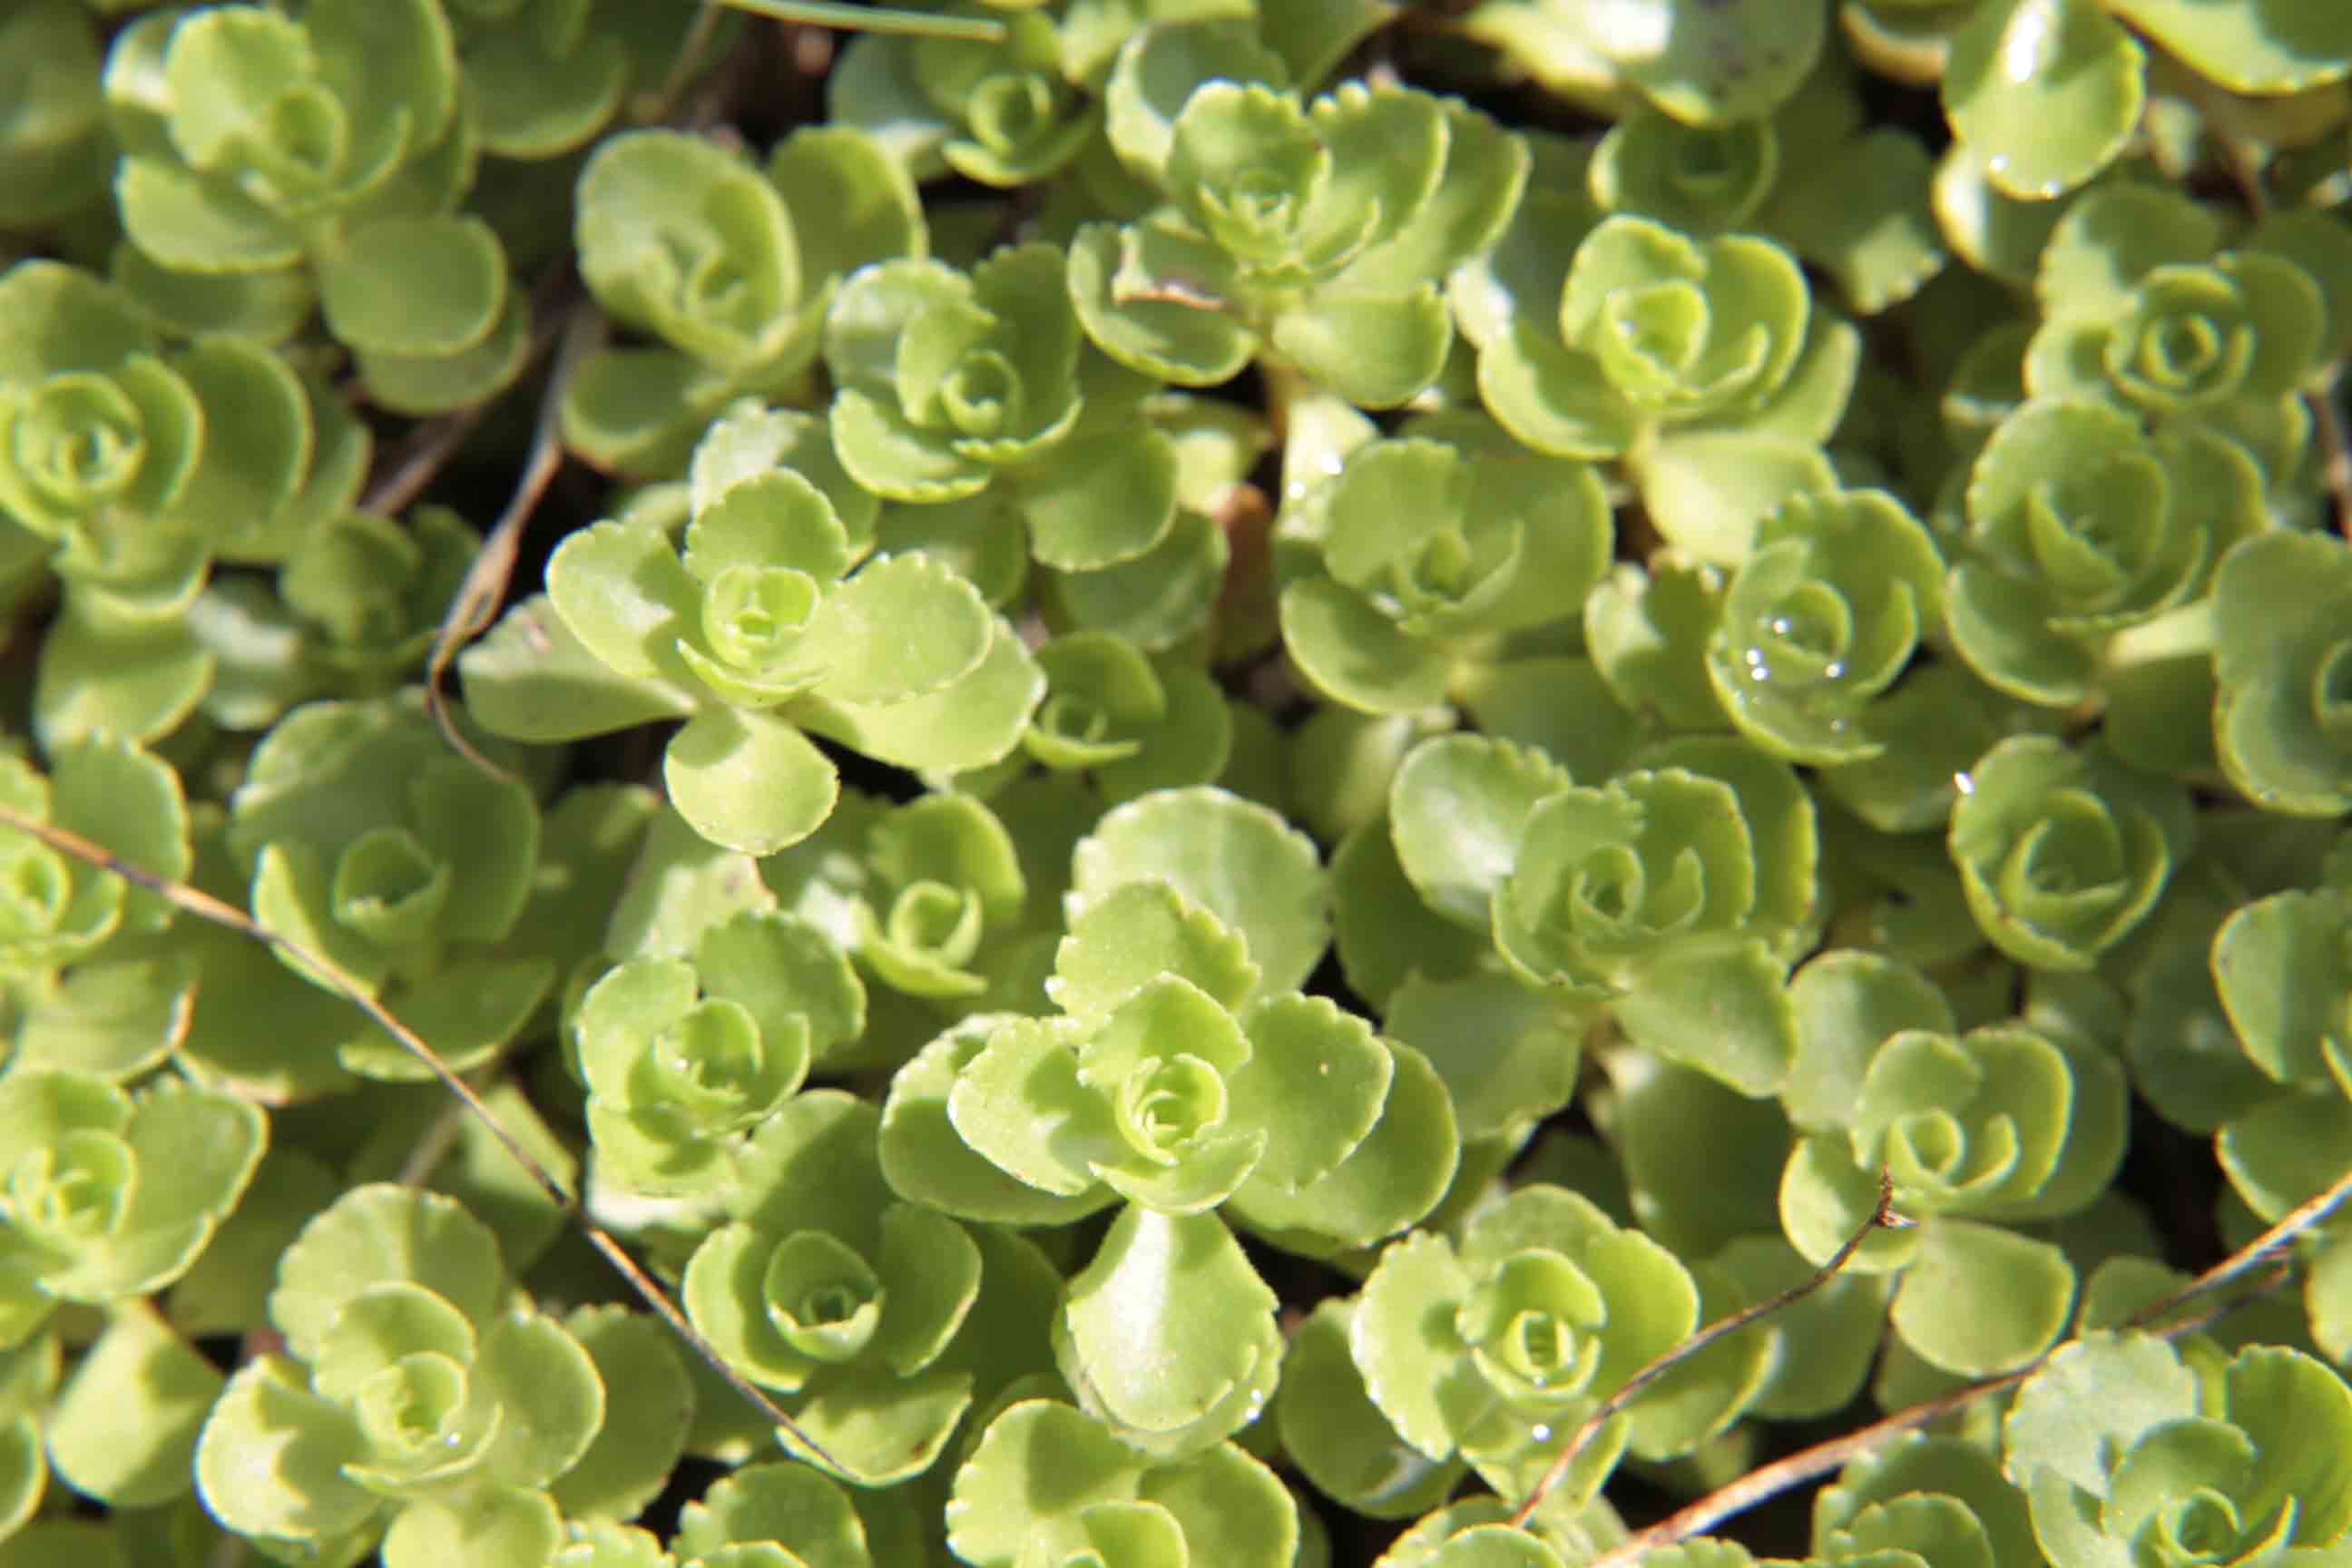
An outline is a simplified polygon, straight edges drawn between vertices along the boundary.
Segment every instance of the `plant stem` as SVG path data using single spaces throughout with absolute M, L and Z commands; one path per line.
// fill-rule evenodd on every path
M 786 1432 L 824 1464 L 838 1469 L 841 1466 L 762 1390 L 744 1378 L 693 1325 L 667 1294 L 607 1231 L 588 1217 L 577 1195 L 533 1156 L 516 1135 L 504 1126 L 473 1087 L 446 1065 L 434 1048 L 334 962 L 202 890 L 135 867 L 91 840 L 0 804 L 0 826 L 24 832 L 60 853 L 121 878 L 162 898 L 179 910 L 268 946 L 349 1001 L 412 1055 L 488 1129 L 495 1140 L 651 1309 L 765 1419 Z
M 1641 1531 L 1593 1561 L 1587 1568 L 1629 1568 L 1651 1550 L 1685 1540 L 1787 1489 L 1833 1471 L 1889 1438 L 1959 1410 L 1977 1398 L 2021 1384 L 2056 1352 L 2056 1346 L 2019 1367 L 1910 1406 L 1859 1430 L 1802 1450 L 1753 1470 Z M 2218 1265 L 2116 1325 L 2117 1331 L 2140 1328 L 2188 1302 L 2220 1289 L 2251 1272 L 2352 1195 L 2352 1170 Z M 2198 1330 L 2283 1281 L 2292 1273 L 2284 1262 L 2273 1262 L 2273 1272 L 2262 1288 L 2202 1315 L 2153 1331 L 2168 1341 Z
M 517 561 L 520 539 L 530 519 L 563 461 L 560 416 L 565 390 L 581 360 L 604 339 L 604 319 L 575 298 L 566 309 L 562 343 L 544 390 L 531 444 L 510 500 L 487 536 L 449 605 L 436 637 L 424 676 L 425 704 L 447 742 L 482 771 L 504 780 L 507 773 L 483 756 L 455 726 L 442 695 L 444 678 L 462 646 L 488 628 L 504 597 Z

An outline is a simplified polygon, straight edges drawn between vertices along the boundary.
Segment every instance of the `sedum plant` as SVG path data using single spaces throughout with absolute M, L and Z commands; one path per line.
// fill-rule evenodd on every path
M 381 1184 L 354 1187 L 304 1226 L 282 1258 L 269 1309 L 286 1352 L 252 1361 L 224 1388 L 195 1444 L 195 1479 L 207 1510 L 230 1528 L 297 1553 L 352 1561 L 378 1545 L 385 1562 L 494 1562 L 550 1557 L 563 1538 L 558 1503 L 547 1489 L 584 1459 L 611 1415 L 599 1363 L 581 1339 L 550 1316 L 507 1310 L 508 1278 L 494 1236 L 452 1200 Z M 268 1456 L 289 1451 L 317 1456 L 290 1471 L 272 1465 Z M 656 1440 L 635 1458 L 667 1463 Z
M 415 414 L 459 405 L 498 390 L 520 373 L 528 318 L 497 233 L 478 216 L 455 212 L 471 175 L 478 142 L 451 19 L 431 0 L 398 0 L 387 6 L 344 4 L 307 6 L 299 16 L 247 5 L 208 5 L 183 22 L 168 14 L 142 18 L 110 55 L 106 79 L 111 127 L 124 152 L 115 182 L 123 231 L 144 262 L 163 273 L 238 279 L 246 289 L 313 296 L 335 338 L 355 354 L 376 395 Z M 431 300 L 430 311 L 404 302 Z
M 2352 33 L 2318 0 L 925 0 L 846 8 L 804 0 L 0 0 L 0 1568 L 283 1562 L 332 1568 L 2317 1568 L 2345 1556 L 2352 1453 Z

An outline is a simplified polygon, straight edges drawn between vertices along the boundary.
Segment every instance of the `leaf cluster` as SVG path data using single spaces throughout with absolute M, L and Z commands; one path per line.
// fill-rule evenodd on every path
M 338 1568 L 1528 1568 L 2323 1566 L 2352 1552 L 2352 1238 L 2335 1215 L 2352 1147 L 2352 31 L 2325 0 L 919 0 L 897 9 L 612 0 L 0 1 L 0 1568 L 268 1560 Z M 1721 1523 L 1721 1498 L 1830 1472 L 1800 1539 Z M 2262 1259 L 2274 1295 L 2208 1322 L 2177 1319 Z M 1633 1533 L 1622 1479 L 1695 1508 Z

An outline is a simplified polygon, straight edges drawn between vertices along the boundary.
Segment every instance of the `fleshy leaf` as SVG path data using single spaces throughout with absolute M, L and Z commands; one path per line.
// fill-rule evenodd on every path
M 1268 809 L 1214 787 L 1156 792 L 1112 810 L 1077 847 L 1073 868 L 1072 918 L 1082 918 L 1092 902 L 1126 882 L 1163 879 L 1243 936 L 1261 974 L 1256 994 L 1276 994 L 1297 986 L 1311 973 L 1329 941 L 1326 879 L 1311 843 Z
M 1261 1318 L 1270 1321 L 1276 1299 L 1258 1278 L 1221 1219 L 1213 1215 L 1171 1215 L 1132 1205 L 1121 1211 L 1092 1262 L 1070 1281 L 1064 1316 L 1075 1367 L 1118 1421 L 1150 1433 L 1185 1426 L 1216 1408 L 1252 1371 L 1263 1350 L 1245 1326 Z

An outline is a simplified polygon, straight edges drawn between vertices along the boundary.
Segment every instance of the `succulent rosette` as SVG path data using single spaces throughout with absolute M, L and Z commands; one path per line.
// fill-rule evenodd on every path
M 2181 786 L 2126 769 L 2102 748 L 2076 749 L 2044 736 L 2016 736 L 2000 742 L 1970 770 L 1970 784 L 1952 811 L 1948 842 L 1972 913 L 1987 939 L 2022 963 L 2046 969 L 2085 970 L 2144 920 L 2192 846 L 2193 826 L 2190 800 Z
M 1318 1215 L 1300 1198 L 1360 1151 L 1384 1116 L 1401 1050 L 1319 998 L 1259 994 L 1262 976 L 1241 936 L 1163 882 L 1134 882 L 1109 891 L 1080 916 L 1057 956 L 1050 988 L 1066 1016 L 999 1024 L 958 1073 L 946 1110 L 967 1146 L 1019 1182 L 1087 1208 L 1121 1198 L 1167 1215 L 1198 1215 L 1235 1199 L 1245 1221 L 1261 1195 L 1269 1216 L 1297 1214 L 1338 1234 L 1396 1226 L 1340 1210 Z M 1297 1099 L 1311 1070 L 1320 1090 L 1313 1113 Z M 1397 1114 L 1425 1115 L 1417 1081 Z M 1158 973 L 1138 963 L 1146 953 L 1169 961 Z
M 131 862 L 166 875 L 185 875 L 192 863 L 188 808 L 179 780 L 168 765 L 142 749 L 111 738 L 98 738 L 57 748 L 54 770 L 46 775 L 19 757 L 0 757 L 0 801 L 26 816 L 104 845 Z M 167 923 L 169 911 L 151 896 L 130 889 L 120 877 L 65 855 L 26 834 L 6 829 L 0 837 L 0 971 L 29 978 L 90 957 L 117 932 L 152 932 Z M 110 809 L 93 816 L 92 805 L 102 803 Z
M 1233 752 L 1234 726 L 1228 705 L 1214 679 L 1197 668 L 1171 660 L 1157 665 L 1129 640 L 1112 633 L 1081 630 L 1063 635 L 1038 650 L 1038 661 L 1047 679 L 1047 690 L 1022 742 L 1029 757 L 1056 772 L 1085 772 L 1114 804 L 1156 790 L 1210 783 L 1223 772 Z
M 1349 83 L 1307 102 L 1293 86 L 1290 67 L 1244 23 L 1208 22 L 1149 26 L 1125 43 L 1106 88 L 1106 133 L 1124 165 L 1162 194 L 1168 205 L 1132 223 L 1089 222 L 1074 237 L 1067 262 L 1070 290 L 1087 336 L 1113 359 L 1176 385 L 1214 385 L 1262 353 L 1289 364 L 1352 400 L 1373 407 L 1401 405 L 1439 374 L 1453 332 L 1437 280 L 1494 243 L 1507 223 L 1528 167 L 1524 147 L 1477 112 L 1414 89 Z
M 1455 1242 L 1427 1233 L 1393 1243 L 1383 1251 L 1353 1305 L 1348 1347 L 1369 1399 L 1406 1444 L 1432 1460 L 1460 1453 L 1504 1495 L 1516 1495 L 1548 1465 L 1584 1416 L 1698 1322 L 1697 1285 L 1672 1254 L 1639 1232 L 1621 1228 L 1579 1193 L 1535 1183 L 1480 1212 Z M 1695 1408 L 1665 1420 L 1636 1412 L 1612 1419 L 1580 1457 L 1565 1485 L 1571 1499 L 1592 1495 L 1633 1441 L 1654 1458 L 1681 1450 L 1698 1441 L 1709 1415 Z
M 1692 121 L 1650 106 L 1625 112 L 1595 147 L 1587 184 L 1605 211 L 1652 218 L 1688 236 L 1743 231 L 1771 237 L 1829 274 L 1858 313 L 1876 314 L 1913 296 L 1942 269 L 1947 255 L 1928 205 L 1933 162 L 1918 138 L 1893 126 L 1866 126 L 1859 99 L 1835 71 L 1824 71 L 1799 96 L 1766 117 Z M 1833 161 L 1844 177 L 1824 182 L 1808 176 Z
M 56 261 L 23 260 L 0 276 L 0 514 L 51 547 L 53 567 L 77 587 L 77 608 L 118 631 L 176 618 L 201 587 L 213 557 L 278 561 L 315 521 L 350 503 L 365 471 L 368 438 L 345 410 L 263 346 L 220 335 L 168 354 L 151 317 L 126 290 Z M 106 729 L 152 730 L 117 709 Z M 208 440 L 207 433 L 234 427 L 236 439 Z M 180 700 L 194 701 L 205 672 Z M 163 728 L 184 713 L 184 706 L 163 716 Z
M 1731 578 L 1706 646 L 1707 677 L 1737 728 L 1759 748 L 1792 761 L 1822 765 L 1869 760 L 1885 752 L 1885 742 L 1870 733 L 1867 706 L 1904 671 L 1922 639 L 1936 635 L 1941 626 L 1943 563 L 1927 533 L 1896 499 L 1883 490 L 1801 495 L 1786 500 L 1759 524 L 1755 549 Z
M 510 287 L 506 249 L 488 223 L 453 211 L 472 180 L 476 135 L 449 19 L 436 0 L 330 0 L 295 15 L 250 6 L 218 6 L 139 20 L 118 43 L 107 79 L 113 128 L 127 151 L 115 188 L 130 243 L 163 273 L 256 279 L 256 286 L 307 294 L 312 288 L 332 335 L 353 351 L 377 401 L 412 413 L 436 412 L 502 389 L 521 369 L 529 331 L 527 305 Z
M 1852 328 L 1815 307 L 1798 260 L 1778 242 L 1746 233 L 1692 238 L 1647 217 L 1618 215 L 1606 217 L 1578 244 L 1552 319 L 1523 307 L 1480 344 L 1478 391 L 1488 411 L 1524 445 L 1559 457 L 1625 460 L 1654 520 L 1670 541 L 1706 559 L 1735 564 L 1747 552 L 1756 522 L 1790 493 L 1832 488 L 1834 478 L 1820 447 L 1843 416 L 1858 355 Z M 1744 464 L 1750 470 L 1732 485 L 1720 470 Z
M 273 929 L 296 931 L 387 1004 L 459 1071 L 481 1065 L 517 1037 L 555 984 L 552 963 L 506 946 L 525 910 L 539 857 L 541 816 L 528 788 L 456 754 L 414 695 L 360 701 L 310 703 L 286 716 L 261 739 L 228 815 L 226 847 L 247 883 L 254 915 Z M 403 1046 L 355 1015 L 282 1000 L 301 967 L 289 962 L 269 989 L 285 1007 L 283 1047 L 299 1038 L 352 1071 L 399 1081 L 429 1076 Z
M 8 1155 L 0 1177 L 0 1347 L 24 1343 L 64 1301 L 99 1306 L 157 1290 L 185 1272 L 234 1208 L 261 1158 L 268 1129 L 259 1110 L 227 1093 L 164 1081 L 134 1094 L 91 1072 L 27 1067 L 0 1076 L 0 1130 Z
M 913 38 L 872 35 L 851 39 L 826 83 L 830 118 L 887 138 L 925 178 L 944 168 L 990 186 L 1016 187 L 1050 176 L 1072 163 L 1101 130 L 1101 109 L 1087 90 L 1089 71 L 1082 40 L 1066 35 L 1057 6 L 1025 7 L 1008 12 L 972 5 L 960 14 L 992 16 L 1003 24 L 1003 37 L 994 42 L 944 37 Z
M 188 380 L 167 364 L 152 330 L 130 300 L 88 275 L 54 262 L 26 260 L 0 276 L 0 510 L 19 526 L 61 546 L 88 532 L 82 553 L 100 553 L 110 535 L 116 556 L 142 544 L 150 573 L 186 572 L 190 553 L 201 571 L 201 547 L 190 531 L 163 521 L 184 489 L 204 448 L 204 408 Z
M 2137 417 L 2101 401 L 2063 396 L 2029 401 L 2002 421 L 1973 461 L 1964 498 L 1969 527 L 1947 582 L 1950 635 L 1957 652 L 1989 685 L 2028 701 L 2058 707 L 2087 700 L 2136 650 L 2117 637 L 2201 597 L 2216 563 L 2231 545 L 2267 528 L 2261 472 L 2242 446 L 2210 430 L 2189 426 L 2148 436 Z
M 1483 419 L 1433 416 L 1410 422 L 1397 437 L 1359 446 L 1285 534 L 1318 547 L 1321 570 L 1300 569 L 1282 589 L 1279 616 L 1286 646 L 1312 684 L 1350 708 L 1378 714 L 1429 709 L 1482 666 L 1496 663 L 1496 638 L 1571 618 L 1607 567 L 1613 531 L 1600 476 L 1583 462 L 1531 455 Z
M 2327 326 L 2326 300 L 2313 279 L 2293 257 L 2260 248 L 2222 250 L 2217 215 L 2180 194 L 2152 187 L 2120 186 L 2089 193 L 2059 220 L 2042 253 L 2035 284 L 2045 311 L 2023 360 L 2026 387 L 2035 396 L 2101 396 L 2161 424 L 2187 418 L 2244 433 L 2274 476 L 2293 466 L 2305 421 L 2293 401 L 2297 388 L 2319 366 Z
M 688 1263 L 680 1291 L 688 1316 L 740 1373 L 776 1394 L 820 1457 L 778 1428 L 783 1445 L 866 1487 L 886 1486 L 926 1471 L 944 1450 L 967 1409 L 1017 1367 L 1012 1343 L 1043 1326 L 1033 1321 L 994 1344 L 966 1332 L 983 1290 L 1021 1292 L 1018 1306 L 1043 1313 L 1051 1269 L 1020 1242 L 980 1243 L 961 1223 L 920 1205 L 895 1201 L 875 1157 L 876 1110 L 837 1090 L 814 1090 L 793 1099 L 758 1128 L 739 1166 L 744 1178 L 725 1194 L 727 1222 L 704 1237 Z
M 1399 767 L 1390 793 L 1390 831 L 1403 876 L 1436 916 L 1486 935 L 1512 973 L 1580 1009 L 1606 1008 L 1641 1045 L 1756 1094 L 1772 1091 L 1785 1074 L 1794 1043 L 1785 994 L 1786 967 L 1813 917 L 1818 843 L 1813 810 L 1790 768 L 1738 742 L 1705 737 L 1664 743 L 1599 784 L 1580 785 L 1540 751 L 1484 737 L 1442 736 L 1420 742 Z M 1706 1008 L 1703 1028 L 1688 1010 Z
M 1929 1364 L 1963 1376 L 1981 1376 L 2042 1353 L 2066 1330 L 2078 1282 L 2074 1264 L 2053 1240 L 2013 1226 L 2078 1215 L 2097 1200 L 2121 1165 L 2129 1121 L 2128 1084 L 2112 1048 L 2031 1007 L 2027 1018 L 1958 1031 L 1947 1000 L 1917 968 L 1891 959 L 1845 950 L 1814 958 L 1791 983 L 1799 1047 L 1781 1100 L 1800 1135 L 1787 1155 L 1778 1194 L 1779 1219 L 1790 1246 L 1808 1262 L 1826 1260 L 1863 1227 L 1880 1202 L 1882 1173 L 1906 1226 L 1873 1231 L 1846 1265 L 1859 1276 L 1895 1274 L 1888 1316 L 1900 1344 Z
M 666 750 L 664 773 L 674 805 L 707 838 L 749 853 L 770 853 L 807 837 L 831 813 L 840 790 L 836 767 L 803 731 L 811 730 L 904 767 L 956 770 L 993 763 L 1016 747 L 1044 681 L 1010 626 L 961 575 L 927 552 L 874 553 L 872 526 L 879 504 L 841 471 L 821 420 L 747 407 L 715 425 L 698 449 L 689 516 L 679 541 L 647 516 L 611 518 L 569 537 L 548 563 L 548 597 L 524 602 L 461 668 L 488 729 L 520 739 L 549 741 L 600 733 L 658 717 L 687 719 Z
M 830 408 L 833 439 L 845 468 L 867 490 L 904 503 L 968 502 L 986 490 L 1020 522 L 1030 551 L 1043 563 L 1065 571 L 1097 571 L 1141 555 L 1160 542 L 1176 518 L 1178 477 L 1175 447 L 1168 436 L 1138 415 L 1144 384 L 1085 349 L 1055 246 L 1027 245 L 999 249 L 967 274 L 938 261 L 903 258 L 854 273 L 827 319 L 824 353 L 836 390 Z
M 637 473 L 673 473 L 711 421 L 740 396 L 777 395 L 793 385 L 817 357 L 827 312 L 843 279 L 867 262 L 922 254 L 926 230 L 910 178 L 878 141 L 851 127 L 805 127 L 778 144 L 761 165 L 697 136 L 662 128 L 625 132 L 601 141 L 580 177 L 574 226 L 583 280 L 611 317 L 656 341 L 650 345 L 606 349 L 591 356 L 565 389 L 562 416 L 566 442 L 594 464 Z
M 551 1489 L 587 1455 L 623 1396 L 643 1387 L 622 1376 L 608 1392 L 607 1369 L 572 1329 L 533 1310 L 513 1310 L 513 1289 L 494 1236 L 450 1198 L 383 1184 L 355 1186 L 305 1226 L 281 1258 L 268 1310 L 285 1348 L 240 1367 L 205 1420 L 194 1450 L 196 1486 L 210 1513 L 247 1535 L 320 1558 L 352 1562 L 379 1545 L 387 1564 L 544 1562 L 563 1541 L 563 1520 Z M 677 1458 L 675 1430 L 666 1453 L 656 1441 L 623 1468 L 657 1474 Z M 318 1462 L 287 1469 L 268 1458 L 292 1450 Z
M 2352 1528 L 2352 1515 L 2330 1458 L 2352 1435 L 2352 1393 L 2327 1364 L 2290 1348 L 2251 1346 L 2209 1373 L 2192 1369 L 2171 1345 L 2149 1337 L 2095 1335 L 2062 1350 L 2023 1384 L 2000 1431 L 2005 1472 L 2029 1499 L 2034 1535 L 2053 1568 L 2092 1568 L 2093 1564 L 2221 1563 L 2255 1565 L 2325 1560 Z
M 2307 816 L 2336 816 L 2352 807 L 2352 611 L 2346 596 L 2352 589 L 2352 556 L 2337 540 L 2321 536 L 2281 534 L 2249 541 L 2226 555 L 2215 575 L 2211 605 L 2214 673 L 2219 690 L 2212 715 L 2215 751 L 2231 783 L 2266 810 Z
M 646 1192 L 709 1192 L 729 1181 L 741 1140 L 797 1091 L 816 1056 L 860 1033 L 865 1024 L 865 993 L 846 958 L 819 929 L 787 914 L 749 910 L 703 930 L 688 959 L 633 958 L 606 973 L 582 996 L 573 1025 L 581 1075 L 589 1086 L 587 1119 L 602 1176 L 618 1185 Z

